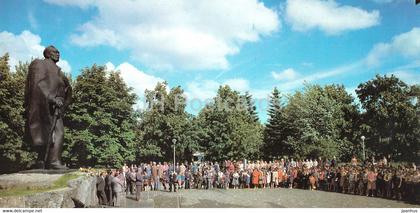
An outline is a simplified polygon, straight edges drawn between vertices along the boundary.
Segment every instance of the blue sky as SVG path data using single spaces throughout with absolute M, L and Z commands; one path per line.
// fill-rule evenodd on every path
M 0 0 L 0 55 L 9 52 L 12 64 L 42 56 L 43 47 L 53 44 L 60 50 L 62 59 L 59 65 L 74 77 L 78 75 L 81 69 L 95 63 L 119 70 L 126 81 L 141 98 L 144 89 L 151 89 L 159 81 L 166 80 L 171 87 L 181 85 L 190 101 L 195 100 L 188 107 L 189 112 L 196 114 L 206 101 L 214 96 L 219 85 L 226 84 L 241 92 L 248 91 L 258 100 L 258 108 L 261 120 L 266 121 L 266 99 L 272 89 L 277 86 L 284 95 L 302 89 L 304 82 L 320 84 L 343 84 L 351 94 L 359 83 L 369 80 L 377 74 L 394 74 L 410 84 L 418 84 L 420 80 L 420 5 L 415 6 L 413 0 L 271 0 L 189 1 L 185 0 L 163 1 L 135 1 L 129 0 L 111 1 L 89 0 Z

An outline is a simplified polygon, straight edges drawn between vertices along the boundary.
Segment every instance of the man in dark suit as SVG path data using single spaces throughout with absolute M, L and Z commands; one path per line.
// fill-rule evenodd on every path
M 134 191 L 136 179 L 136 174 L 134 168 L 130 168 L 126 175 L 126 179 L 127 185 L 126 193 L 128 196 L 129 192 L 132 196 L 134 193 Z
M 114 177 L 114 172 L 110 170 L 105 178 L 105 191 L 108 205 L 111 206 L 112 204 L 112 200 L 113 196 L 112 191 L 112 180 Z
M 140 199 L 140 194 L 143 188 L 143 174 L 144 176 L 142 169 L 141 170 L 140 166 L 135 174 L 135 177 L 136 181 L 135 180 L 136 190 L 136 200 L 139 201 Z
M 56 65 L 60 57 L 59 51 L 53 46 L 48 46 L 43 53 L 45 60 L 36 59 L 30 63 L 25 88 L 25 115 L 26 119 L 25 132 L 25 138 L 33 145 L 34 149 L 38 154 L 38 158 L 35 166 L 40 169 L 67 169 L 61 162 L 61 156 L 63 148 L 64 136 L 63 114 L 68 106 L 71 102 L 71 95 L 72 91 L 69 81 L 62 71 L 60 67 Z
M 169 187 L 169 191 L 172 192 L 172 188 L 175 193 L 176 191 L 177 178 L 177 174 L 176 172 L 172 172 L 172 174 L 170 176 L 169 185 L 170 183 Z
M 97 192 L 98 200 L 100 205 L 106 205 L 108 203 L 105 191 L 105 185 L 106 187 L 105 178 L 105 172 L 101 172 L 100 176 L 97 177 L 97 182 L 96 186 L 97 188 Z

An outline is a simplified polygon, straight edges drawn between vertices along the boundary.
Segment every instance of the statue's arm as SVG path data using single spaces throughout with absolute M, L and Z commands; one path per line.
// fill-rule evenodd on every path
M 64 108 L 66 109 L 72 102 L 72 88 L 67 77 L 64 77 L 64 83 L 65 81 L 66 90 L 65 88 L 66 94 L 64 104 Z

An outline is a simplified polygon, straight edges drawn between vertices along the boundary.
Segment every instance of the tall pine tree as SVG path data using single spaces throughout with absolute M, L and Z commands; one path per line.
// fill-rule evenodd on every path
M 284 155 L 291 154 L 286 152 L 285 147 L 282 143 L 284 139 L 283 136 L 283 132 L 285 127 L 284 120 L 282 113 L 281 99 L 281 95 L 278 89 L 274 88 L 270 97 L 269 107 L 268 112 L 268 120 L 266 126 L 264 130 L 264 143 L 263 150 L 265 158 L 270 159 L 278 157 Z

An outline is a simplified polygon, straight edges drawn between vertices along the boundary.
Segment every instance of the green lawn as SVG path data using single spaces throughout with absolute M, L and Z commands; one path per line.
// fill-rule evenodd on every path
M 55 181 L 54 181 L 52 185 L 47 187 L 35 187 L 37 186 L 32 187 L 26 186 L 28 187 L 17 187 L 9 189 L 1 190 L 0 191 L 0 197 L 13 196 L 19 196 L 37 193 L 44 192 L 67 187 L 67 184 L 69 180 L 75 179 L 81 176 L 81 174 L 73 173 L 68 173 L 70 174 L 65 174 L 61 177 Z

